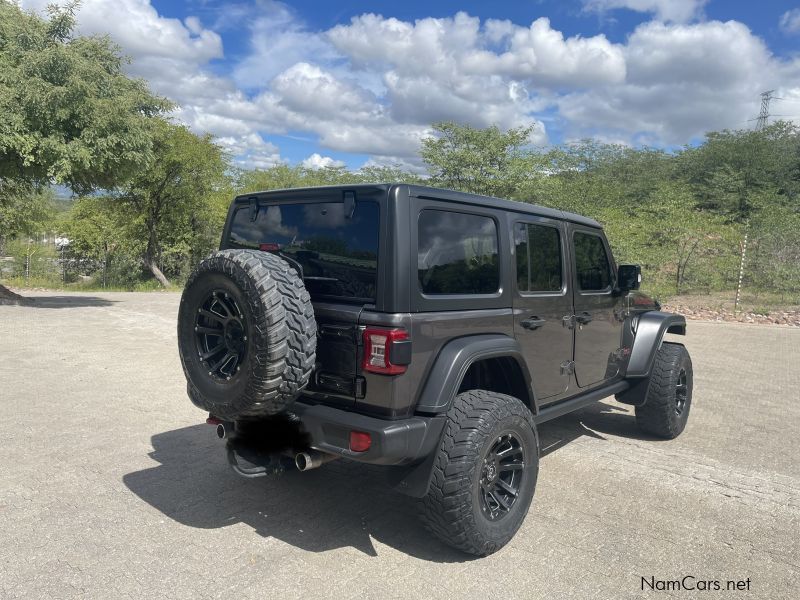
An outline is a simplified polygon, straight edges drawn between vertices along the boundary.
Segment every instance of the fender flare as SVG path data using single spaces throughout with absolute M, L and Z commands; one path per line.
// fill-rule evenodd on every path
M 649 377 L 656 355 L 662 344 L 666 333 L 686 335 L 686 321 L 684 316 L 677 314 L 658 311 L 649 311 L 639 315 L 630 358 L 626 370 L 625 377 L 629 380 L 630 388 L 624 392 L 616 394 L 616 399 L 622 403 L 637 406 L 641 406 L 645 403 L 650 382 Z
M 463 379 L 469 368 L 474 362 L 488 358 L 509 357 L 516 361 L 523 376 L 528 398 L 519 398 L 527 404 L 534 415 L 538 412 L 538 404 L 532 384 L 532 378 L 518 341 L 510 336 L 499 334 L 481 334 L 458 338 L 449 342 L 442 347 L 427 377 L 416 406 L 416 412 L 426 414 L 441 414 L 449 409 Z
M 664 336 L 667 332 L 685 335 L 686 331 L 686 321 L 683 315 L 658 311 L 649 311 L 641 314 L 638 318 L 634 340 L 626 370 L 626 378 L 644 378 L 649 376 L 656 354 L 662 343 Z

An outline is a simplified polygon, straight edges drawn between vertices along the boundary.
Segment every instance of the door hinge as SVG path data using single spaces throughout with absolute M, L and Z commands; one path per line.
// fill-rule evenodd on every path
M 573 329 L 575 325 L 575 315 L 566 315 L 562 317 L 562 326 L 566 327 L 569 329 Z
M 560 366 L 560 371 L 561 375 L 570 375 L 574 373 L 575 369 L 575 365 L 574 361 L 564 361 Z

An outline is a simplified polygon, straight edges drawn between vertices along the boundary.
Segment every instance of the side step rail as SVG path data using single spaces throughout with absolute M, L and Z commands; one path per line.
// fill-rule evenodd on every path
M 577 396 L 545 407 L 540 409 L 534 420 L 538 424 L 551 420 L 608 397 L 627 390 L 630 386 L 628 381 L 622 380 L 610 385 L 586 392 Z

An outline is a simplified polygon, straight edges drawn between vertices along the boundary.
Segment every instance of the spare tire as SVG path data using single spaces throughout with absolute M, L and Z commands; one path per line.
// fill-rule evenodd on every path
M 285 261 L 276 255 L 252 250 L 224 250 L 215 253 L 201 262 L 187 281 L 181 300 L 178 319 L 178 344 L 189 396 L 194 404 L 215 416 L 230 420 L 276 414 L 286 410 L 308 383 L 315 362 L 316 340 L 316 324 L 309 294 L 297 272 Z

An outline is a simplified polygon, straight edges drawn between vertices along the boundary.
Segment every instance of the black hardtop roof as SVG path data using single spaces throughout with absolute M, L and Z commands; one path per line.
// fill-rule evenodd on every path
M 601 224 L 595 220 L 578 214 L 528 203 L 426 186 L 396 182 L 397 183 L 351 184 L 280 189 L 239 195 L 235 200 L 240 200 L 253 197 L 270 196 L 291 193 L 295 195 L 302 192 L 317 191 L 353 190 L 364 189 L 389 191 L 393 186 L 406 186 L 411 196 L 468 204 L 476 204 L 500 210 L 516 212 L 564 220 L 596 228 L 602 228 Z

